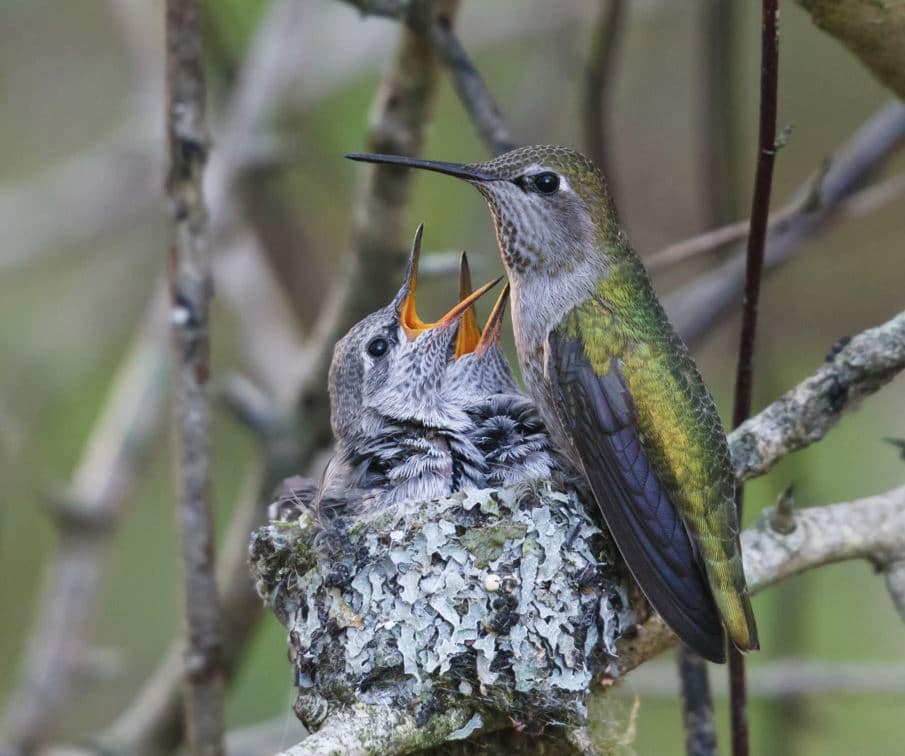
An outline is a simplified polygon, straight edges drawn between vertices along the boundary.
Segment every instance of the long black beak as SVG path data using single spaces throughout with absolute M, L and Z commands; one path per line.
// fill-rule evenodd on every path
M 404 156 L 394 155 L 359 153 L 349 153 L 344 157 L 356 161 L 396 165 L 426 170 L 440 173 L 471 181 L 483 182 L 497 180 L 496 177 L 474 170 L 465 165 L 445 162 L 418 159 Z

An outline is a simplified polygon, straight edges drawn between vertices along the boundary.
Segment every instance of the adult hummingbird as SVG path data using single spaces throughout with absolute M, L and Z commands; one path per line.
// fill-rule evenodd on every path
M 472 304 L 500 280 L 487 284 L 457 304 L 436 322 L 424 322 L 416 311 L 417 274 L 423 228 L 419 226 L 412 245 L 405 282 L 391 303 L 357 323 L 336 345 L 329 373 L 331 423 L 335 439 L 335 455 L 325 474 L 317 500 L 326 520 L 384 510 L 402 501 L 429 499 L 447 495 L 468 484 L 478 486 L 483 476 L 483 460 L 466 433 L 472 422 L 465 411 L 445 400 L 442 389 L 446 368 L 453 352 L 458 322 Z
M 532 400 L 519 389 L 501 346 L 500 340 L 509 291 L 508 283 L 499 296 L 482 330 L 478 327 L 473 305 L 464 313 L 457 335 L 454 356 L 447 368 L 443 389 L 449 403 L 464 408 L 473 422 L 467 433 L 483 457 L 485 468 L 485 485 L 489 487 L 507 486 L 523 480 L 562 478 L 563 461 L 554 453 L 549 436 Z M 463 251 L 460 261 L 460 300 L 464 302 L 471 294 L 471 280 L 467 257 Z
M 348 155 L 353 159 L 415 167 L 451 175 L 471 183 L 484 196 L 493 217 L 499 249 L 511 285 L 512 319 L 522 376 L 558 446 L 583 473 L 623 557 L 649 602 L 684 643 L 712 662 L 725 661 L 724 626 L 731 642 L 742 651 L 758 648 L 757 632 L 741 561 L 738 520 L 734 502 L 735 482 L 726 441 L 715 406 L 688 352 L 665 315 L 642 264 L 619 225 L 601 173 L 587 157 L 562 146 L 520 147 L 487 162 L 465 165 L 380 155 Z

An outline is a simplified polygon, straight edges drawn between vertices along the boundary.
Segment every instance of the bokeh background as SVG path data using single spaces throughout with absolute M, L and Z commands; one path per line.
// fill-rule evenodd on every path
M 125 23 L 114 1 L 5 0 L 0 6 L 0 463 L 0 703 L 13 692 L 46 563 L 58 540 L 44 504 L 70 478 L 161 272 L 167 238 L 162 186 L 162 2 L 145 3 L 147 24 Z M 732 2 L 728 72 L 732 116 L 721 126 L 734 146 L 720 208 L 710 198 L 704 109 L 709 2 L 630 2 L 608 117 L 612 177 L 622 221 L 642 256 L 722 222 L 747 217 L 755 156 L 760 4 Z M 399 30 L 393 22 L 366 19 L 338 1 L 306 0 L 289 94 L 265 125 L 261 151 L 274 153 L 241 179 L 242 212 L 253 215 L 280 252 L 274 282 L 287 284 L 279 307 L 285 332 L 303 337 L 341 267 L 353 210 L 356 167 L 340 156 L 362 147 L 374 87 L 391 56 Z M 97 657 L 66 708 L 63 738 L 76 741 L 108 724 L 140 687 L 179 628 L 180 574 L 167 423 L 163 421 L 122 512 L 108 557 L 94 636 Z M 760 408 L 815 369 L 835 340 L 888 319 L 905 305 L 905 213 L 894 203 L 864 218 L 843 222 L 807 243 L 791 262 L 769 277 L 763 292 L 756 369 L 755 408 Z M 590 29 L 601 4 L 592 1 L 496 0 L 492 3 L 465 1 L 457 28 L 519 141 L 583 145 L 581 106 Z M 755 598 L 764 651 L 751 657 L 752 673 L 788 658 L 876 664 L 905 670 L 905 633 L 881 582 L 865 563 L 837 565 L 787 581 Z M 779 205 L 890 96 L 853 57 L 787 1 L 781 24 L 780 123 L 793 129 L 775 164 L 774 207 Z M 823 442 L 783 461 L 769 476 L 750 485 L 745 520 L 749 523 L 791 482 L 801 506 L 859 498 L 903 483 L 905 462 L 883 438 L 905 436 L 905 382 L 900 378 L 845 419 Z M 899 690 L 866 693 L 826 690 L 799 698 L 754 698 L 750 713 L 755 754 L 898 754 L 905 739 L 905 673 Z M 489 216 L 476 192 L 429 174 L 418 178 L 410 223 L 424 221 L 429 252 L 468 249 L 477 280 L 499 273 Z M 265 616 L 228 695 L 229 727 L 290 714 L 291 690 L 284 634 L 274 617 Z M 643 680 L 616 689 L 618 726 L 634 726 L 637 753 L 679 753 L 683 739 L 671 668 L 663 658 Z M 210 85 L 209 108 L 216 153 L 225 99 L 266 1 L 221 0 L 206 4 Z M 267 386 L 253 348 L 254 322 L 242 305 L 242 279 L 217 283 L 232 293 L 214 302 L 214 376 L 239 370 Z M 219 531 L 224 532 L 246 470 L 255 462 L 255 440 L 222 411 L 214 416 L 214 496 Z M 445 75 L 424 154 L 432 158 L 468 161 L 486 156 Z M 697 348 L 698 362 L 726 418 L 730 407 L 738 323 L 733 315 Z M 419 301 L 430 316 L 442 312 L 455 296 L 452 277 L 428 282 Z M 712 254 L 655 278 L 663 293 L 718 261 Z M 718 697 L 721 741 L 728 744 L 726 698 Z M 277 355 L 290 369 L 299 354 Z M 146 95 L 160 107 L 135 106 Z M 905 168 L 900 156 L 886 170 Z

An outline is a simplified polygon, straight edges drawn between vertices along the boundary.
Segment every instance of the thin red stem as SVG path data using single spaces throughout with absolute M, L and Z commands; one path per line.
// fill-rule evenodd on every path
M 737 426 L 749 416 L 752 397 L 753 358 L 760 289 L 762 274 L 776 144 L 778 69 L 778 29 L 779 15 L 778 0 L 762 0 L 762 39 L 761 88 L 758 155 L 751 215 L 751 228 L 747 248 L 746 277 L 732 425 Z M 730 648 L 729 661 L 732 752 L 734 756 L 749 756 L 749 734 L 744 659 L 736 650 Z M 737 494 L 737 505 L 740 521 L 743 509 L 743 488 L 739 487 Z

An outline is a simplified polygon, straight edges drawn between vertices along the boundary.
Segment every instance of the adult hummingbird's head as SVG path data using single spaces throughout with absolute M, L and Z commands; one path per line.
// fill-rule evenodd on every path
M 351 159 L 413 167 L 450 175 L 468 181 L 482 193 L 492 212 L 501 254 L 513 280 L 539 272 L 550 278 L 573 271 L 582 261 L 596 260 L 597 252 L 619 233 L 614 210 L 602 176 L 591 160 L 576 151 L 560 146 L 530 146 L 515 149 L 487 162 L 468 164 L 457 164 L 386 155 L 362 154 L 346 155 Z
M 437 321 L 427 323 L 417 314 L 416 303 L 417 274 L 423 226 L 419 226 L 412 245 L 405 281 L 391 303 L 357 323 L 336 345 L 329 374 L 332 425 L 335 437 L 341 444 L 377 429 L 370 426 L 381 418 L 406 423 L 416 423 L 429 427 L 455 429 L 456 424 L 468 422 L 463 415 L 445 405 L 440 391 L 447 364 L 452 359 L 458 323 L 476 300 L 497 283 L 499 279 L 484 286 L 457 304 Z

